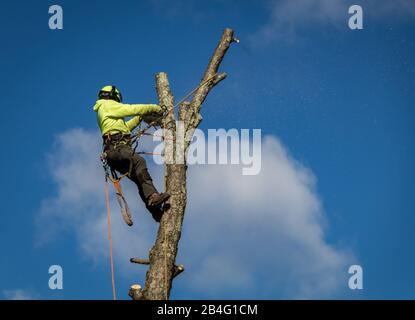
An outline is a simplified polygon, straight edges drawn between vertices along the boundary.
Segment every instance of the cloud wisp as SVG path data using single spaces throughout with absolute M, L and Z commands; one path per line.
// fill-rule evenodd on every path
M 35 299 L 35 297 L 32 293 L 27 290 L 21 289 L 13 289 L 9 290 L 3 290 L 3 295 L 6 300 L 31 300 Z
M 379 21 L 383 18 L 386 23 L 392 17 L 404 17 L 415 18 L 415 2 L 410 0 L 384 0 L 380 1 L 372 0 L 355 1 L 343 0 L 276 0 L 267 3 L 270 12 L 268 20 L 256 31 L 250 35 L 249 40 L 252 46 L 265 46 L 279 40 L 283 40 L 288 42 L 292 42 L 301 37 L 301 33 L 314 27 L 332 27 L 348 31 L 347 22 L 350 16 L 347 9 L 352 5 L 357 4 L 363 7 L 364 14 Z

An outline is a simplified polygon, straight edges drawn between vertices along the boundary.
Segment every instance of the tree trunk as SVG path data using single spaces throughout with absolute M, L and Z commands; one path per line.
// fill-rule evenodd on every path
M 157 73 L 156 78 L 156 87 L 159 103 L 168 109 L 167 115 L 163 120 L 163 126 L 165 138 L 164 156 L 165 162 L 164 168 L 165 174 L 165 191 L 171 195 L 160 223 L 156 241 L 150 252 L 148 260 L 138 259 L 131 259 L 135 263 L 149 264 L 144 289 L 131 287 L 130 296 L 134 299 L 157 300 L 169 299 L 173 278 L 184 270 L 183 266 L 179 266 L 175 264 L 185 211 L 187 195 L 186 182 L 186 153 L 194 131 L 201 121 L 200 109 L 210 90 L 222 80 L 226 78 L 226 73 L 216 73 L 231 43 L 235 40 L 231 29 L 225 29 L 200 83 L 191 101 L 185 101 L 179 105 L 178 118 L 182 124 L 176 123 L 176 116 L 174 108 L 174 101 L 166 73 Z

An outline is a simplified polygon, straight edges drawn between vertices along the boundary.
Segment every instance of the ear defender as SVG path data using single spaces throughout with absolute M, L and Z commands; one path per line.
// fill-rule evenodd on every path
M 117 94 L 117 90 L 116 86 L 112 85 L 111 94 L 111 95 L 113 98 L 114 99 L 118 102 L 122 102 L 122 96 L 120 91 L 118 89 L 118 93 Z

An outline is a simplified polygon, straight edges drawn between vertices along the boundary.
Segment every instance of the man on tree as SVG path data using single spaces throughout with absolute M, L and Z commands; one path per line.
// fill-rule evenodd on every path
M 114 86 L 105 86 L 99 92 L 97 101 L 93 108 L 97 115 L 97 120 L 103 139 L 103 148 L 106 158 L 108 164 L 112 170 L 117 171 L 121 174 L 126 174 L 137 185 L 140 196 L 155 220 L 159 222 L 163 213 L 162 205 L 167 201 L 170 196 L 168 193 L 159 193 L 153 184 L 152 179 L 148 171 L 145 159 L 134 151 L 131 144 L 131 131 L 141 123 L 143 115 L 151 115 L 162 116 L 162 108 L 156 104 L 123 104 L 121 92 Z M 126 122 L 125 117 L 133 117 Z

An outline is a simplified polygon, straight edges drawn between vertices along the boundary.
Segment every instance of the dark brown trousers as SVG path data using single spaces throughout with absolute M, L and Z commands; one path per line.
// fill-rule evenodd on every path
M 104 145 L 104 151 L 106 154 L 107 162 L 111 169 L 116 171 L 121 174 L 129 173 L 128 177 L 138 186 L 139 194 L 143 201 L 147 205 L 149 196 L 157 191 L 149 174 L 147 169 L 146 160 L 135 152 L 129 144 L 121 143 L 116 143 L 106 142 Z

